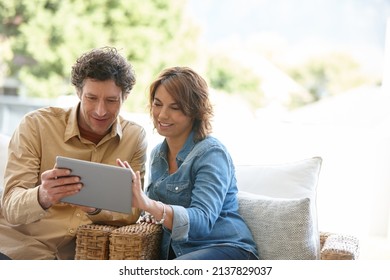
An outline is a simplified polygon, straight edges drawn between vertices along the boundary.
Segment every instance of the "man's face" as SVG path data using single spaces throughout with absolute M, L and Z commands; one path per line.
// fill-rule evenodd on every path
M 79 125 L 84 132 L 88 135 L 87 139 L 91 138 L 91 137 L 100 139 L 110 132 L 112 124 L 114 123 L 119 113 L 124 100 L 122 100 L 122 92 L 121 88 L 117 86 L 113 80 L 101 81 L 91 79 L 87 79 L 82 89 L 82 92 L 79 92 L 79 97 L 81 101 L 80 110 L 78 118 Z

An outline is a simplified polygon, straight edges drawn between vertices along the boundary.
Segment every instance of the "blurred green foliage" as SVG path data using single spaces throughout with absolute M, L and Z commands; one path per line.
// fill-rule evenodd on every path
M 330 52 L 319 56 L 312 56 L 301 62 L 302 63 L 291 68 L 286 69 L 287 73 L 297 82 L 308 90 L 313 98 L 309 101 L 311 102 L 317 101 L 323 98 L 336 95 L 344 92 L 350 89 L 358 87 L 367 84 L 373 85 L 379 81 L 362 71 L 362 67 L 350 54 L 339 52 Z M 298 104 L 301 106 L 306 104 Z
M 133 64 L 137 77 L 137 82 L 129 100 L 126 104 L 131 111 L 144 111 L 146 104 L 145 97 L 147 86 L 157 73 L 166 67 L 181 64 L 192 64 L 197 58 L 196 39 L 198 35 L 198 29 L 185 19 L 184 7 L 187 1 L 177 0 L 126 0 L 15 0 L 15 1 L 0 1 L 0 31 L 1 41 L 7 41 L 12 55 L 4 59 L 8 62 L 9 70 L 8 75 L 17 77 L 26 88 L 28 96 L 49 98 L 73 93 L 69 78 L 72 65 L 78 56 L 93 48 L 105 46 L 115 46 Z
M 221 54 L 210 57 L 208 61 L 207 70 L 207 75 L 211 87 L 217 90 L 223 91 L 229 94 L 233 94 L 240 95 L 254 109 L 261 107 L 263 102 L 264 94 L 261 88 L 261 78 L 251 69 L 242 65 L 238 62 L 233 60 L 226 54 L 221 53 Z
M 74 95 L 74 90 L 70 83 L 71 66 L 81 54 L 93 48 L 105 46 L 115 46 L 133 64 L 137 77 L 137 82 L 125 106 L 126 111 L 143 112 L 147 111 L 147 97 L 148 85 L 163 68 L 178 65 L 184 65 L 192 67 L 205 76 L 211 87 L 221 92 L 238 95 L 254 109 L 264 106 L 267 102 L 262 87 L 265 79 L 251 69 L 230 58 L 228 50 L 220 50 L 216 56 L 200 45 L 200 28 L 191 21 L 186 9 L 188 1 L 182 0 L 15 0 L 0 2 L 0 61 L 6 62 L 8 66 L 7 76 L 17 78 L 24 87 L 27 96 L 46 98 L 53 98 L 63 95 Z M 311 57 L 293 67 L 273 62 L 287 73 L 312 96 L 308 97 L 300 92 L 290 92 L 290 104 L 282 104 L 290 108 L 298 107 L 325 97 L 341 93 L 349 89 L 368 83 L 374 83 L 369 76 L 361 72 L 361 67 L 348 53 L 331 53 L 317 57 Z M 280 92 L 273 92 L 270 94 L 276 96 Z M 280 77 L 279 82 L 284 83 L 284 79 Z

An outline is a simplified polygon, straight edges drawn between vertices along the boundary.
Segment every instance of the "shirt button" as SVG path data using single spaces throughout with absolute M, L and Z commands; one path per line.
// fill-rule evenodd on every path
M 179 188 L 177 187 L 175 187 L 176 192 Z
M 79 217 L 82 215 L 79 213 L 77 213 L 76 216 Z
M 69 229 L 69 233 L 73 234 L 74 233 L 74 229 Z

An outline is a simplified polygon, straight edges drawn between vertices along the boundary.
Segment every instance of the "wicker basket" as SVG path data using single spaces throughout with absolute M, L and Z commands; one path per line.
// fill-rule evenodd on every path
M 326 239 L 322 248 L 321 253 L 321 260 L 353 260 L 358 258 L 359 254 L 359 243 L 357 238 L 353 236 L 348 235 L 344 235 L 332 234 Z
M 77 231 L 76 245 L 75 260 L 105 260 L 109 259 L 109 234 L 118 227 L 114 226 L 94 224 L 80 226 Z
M 162 235 L 162 229 L 161 225 L 152 224 L 143 222 L 122 227 L 116 229 L 111 232 L 109 250 L 110 250 L 109 259 L 114 260 L 154 260 L 159 259 L 160 246 Z
M 327 238 L 333 234 L 329 232 L 320 232 L 320 248 L 322 249 Z

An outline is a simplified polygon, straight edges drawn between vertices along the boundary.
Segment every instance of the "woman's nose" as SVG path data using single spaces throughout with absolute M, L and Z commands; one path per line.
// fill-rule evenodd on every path
M 167 108 L 163 107 L 161 107 L 161 109 L 159 113 L 159 115 L 158 113 L 160 119 L 163 119 L 167 117 Z

